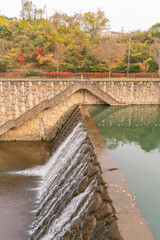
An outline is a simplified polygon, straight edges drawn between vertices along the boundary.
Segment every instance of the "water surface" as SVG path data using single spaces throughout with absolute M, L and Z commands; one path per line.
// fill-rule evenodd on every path
M 158 240 L 160 239 L 160 209 L 159 205 L 160 193 L 160 106 L 136 106 L 124 107 L 94 106 L 89 106 L 89 110 L 111 153 L 113 157 L 125 178 L 128 184 L 130 189 L 134 194 L 136 198 L 137 204 L 141 210 L 143 216 L 149 223 L 150 227 L 156 238 Z
M 37 187 L 37 183 L 38 177 L 34 176 L 16 174 L 21 170 L 35 167 L 39 165 L 42 165 L 47 161 L 50 150 L 50 143 L 45 142 L 41 143 L 31 142 L 0 142 L 0 239 L 5 240 L 18 240 L 27 239 L 27 231 L 33 220 L 31 212 L 33 210 L 35 201 L 35 192 L 30 190 Z

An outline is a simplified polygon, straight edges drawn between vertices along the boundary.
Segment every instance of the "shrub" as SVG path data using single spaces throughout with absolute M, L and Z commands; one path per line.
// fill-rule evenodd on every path
M 8 65 L 8 64 L 7 60 L 0 60 L 0 72 L 6 72 Z
M 30 70 L 32 71 L 29 71 L 23 75 L 27 77 L 30 76 L 42 76 L 44 75 L 40 72 L 34 71 Z

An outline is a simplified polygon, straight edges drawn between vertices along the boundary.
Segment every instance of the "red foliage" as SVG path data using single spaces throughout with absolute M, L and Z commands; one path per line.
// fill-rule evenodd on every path
M 36 57 L 40 55 L 41 56 L 45 56 L 45 50 L 42 46 L 41 48 L 38 48 L 37 51 L 33 51 L 32 54 L 32 55 Z
M 19 72 L 15 72 L 17 73 L 13 73 L 12 76 L 13 77 L 20 76 L 22 74 Z
M 79 53 L 77 56 L 77 58 L 81 59 L 79 58 L 81 58 L 81 54 Z
M 127 77 L 145 77 L 143 78 L 150 77 L 159 77 L 159 74 L 157 73 L 144 73 L 140 72 L 138 73 L 131 73 L 127 74 Z
M 18 60 L 21 64 L 25 64 L 26 63 L 25 58 L 23 54 L 24 53 L 20 53 L 18 56 Z
M 34 51 L 33 50 L 32 55 L 37 57 L 39 54 L 39 52 L 38 51 Z
M 42 75 L 46 76 L 50 77 L 49 76 L 53 77 L 58 75 L 60 77 L 81 77 L 83 74 L 83 77 L 92 78 L 92 77 L 99 78 L 105 78 L 109 77 L 109 73 L 107 72 L 101 72 L 103 73 L 97 72 L 81 72 L 77 73 L 67 72 L 47 72 Z M 158 73 L 144 73 L 141 72 L 137 73 L 131 73 L 127 74 L 123 73 L 111 73 L 111 77 L 133 77 L 131 78 L 140 77 L 159 77 Z
M 38 49 L 38 51 L 41 56 L 45 56 L 45 51 L 43 47 L 42 47 Z

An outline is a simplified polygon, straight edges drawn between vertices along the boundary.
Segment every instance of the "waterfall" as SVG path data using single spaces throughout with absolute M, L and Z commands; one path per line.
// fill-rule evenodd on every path
M 34 171 L 40 176 L 39 185 L 36 191 L 37 195 L 34 213 L 34 219 L 29 231 L 29 239 L 39 240 L 41 239 L 48 240 L 50 239 L 59 240 L 63 239 L 64 234 L 70 229 L 71 224 L 75 219 L 80 218 L 82 214 L 85 214 L 89 205 L 90 200 L 93 195 L 94 191 L 94 185 L 97 183 L 95 178 L 86 186 L 85 191 L 79 192 L 79 186 L 82 180 L 89 165 L 90 154 L 89 153 L 89 146 L 87 140 L 87 134 L 85 129 L 82 123 L 79 123 L 67 137 L 63 141 L 59 147 L 55 150 L 53 154 L 45 165 L 39 168 L 32 169 L 32 175 Z

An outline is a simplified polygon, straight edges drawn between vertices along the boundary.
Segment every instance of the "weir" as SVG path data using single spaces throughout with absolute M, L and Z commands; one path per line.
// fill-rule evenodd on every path
M 68 233 L 73 222 L 74 221 L 79 221 L 79 226 L 83 229 L 83 223 L 89 207 L 91 205 L 95 190 L 94 189 L 97 185 L 96 175 L 89 181 L 87 174 L 87 170 L 92 162 L 87 160 L 90 158 L 89 146 L 83 124 L 79 123 L 72 132 L 62 143 L 53 154 L 46 165 L 40 169 L 41 173 L 41 179 L 39 183 L 39 188 L 37 191 L 37 200 L 35 212 L 35 219 L 30 231 L 30 239 L 59 239 Z M 80 231 L 76 234 L 82 235 L 82 231 Z
M 98 161 L 91 142 L 88 136 L 87 130 L 79 110 L 77 110 L 52 144 L 52 151 L 48 162 L 43 166 L 21 171 L 15 172 L 15 174 L 34 176 L 39 176 L 38 187 L 30 190 L 35 191 L 36 199 L 35 208 L 32 212 L 33 216 L 33 221 L 28 232 L 28 236 L 27 239 L 44 239 L 48 240 L 51 239 L 58 240 L 81 239 L 85 240 L 90 239 L 103 239 L 110 240 L 112 235 L 117 236 L 117 239 L 122 239 L 116 224 L 115 210 L 112 205 L 111 200 L 108 195 L 106 187 L 101 175 L 101 167 Z

